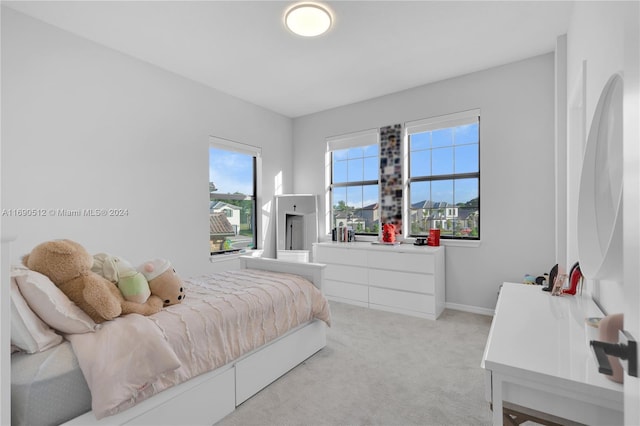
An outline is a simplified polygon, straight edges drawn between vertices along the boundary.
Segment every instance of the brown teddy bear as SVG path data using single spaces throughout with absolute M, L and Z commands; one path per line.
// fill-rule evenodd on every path
M 152 295 L 159 296 L 163 302 L 164 306 L 168 306 L 180 303 L 185 299 L 184 286 L 182 281 L 169 261 L 165 259 L 156 258 L 143 264 L 138 267 L 138 271 L 142 273 L 147 280 Z
M 143 315 L 150 315 L 160 311 L 163 305 L 163 300 L 156 296 L 152 296 L 144 303 L 138 303 L 126 301 L 118 288 L 106 279 L 91 270 L 94 261 L 93 257 L 78 243 L 67 239 L 44 242 L 38 245 L 28 254 L 23 257 L 22 261 L 25 266 L 32 270 L 47 276 L 63 293 L 93 319 L 98 324 L 125 314 L 136 313 Z

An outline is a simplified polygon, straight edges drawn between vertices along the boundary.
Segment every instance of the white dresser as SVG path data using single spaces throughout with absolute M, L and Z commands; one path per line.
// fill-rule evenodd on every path
M 503 424 L 503 408 L 522 413 L 533 411 L 535 416 L 562 424 L 622 425 L 624 421 L 623 404 L 623 385 L 608 380 L 604 375 L 600 374 L 585 331 L 585 318 L 604 315 L 588 296 L 572 295 L 553 296 L 542 291 L 540 286 L 511 283 L 503 283 L 481 365 L 486 371 L 486 399 L 493 404 L 493 425 L 498 426 Z
M 326 264 L 323 291 L 327 298 L 342 302 L 430 319 L 436 319 L 444 309 L 445 297 L 444 247 L 415 246 L 411 244 L 403 244 L 394 246 L 378 245 L 362 242 L 342 243 L 332 242 L 314 243 L 314 262 Z

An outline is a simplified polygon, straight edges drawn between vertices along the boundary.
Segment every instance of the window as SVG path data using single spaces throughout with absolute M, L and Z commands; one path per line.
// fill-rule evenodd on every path
M 471 111 L 407 123 L 406 127 L 408 138 L 408 175 L 410 236 L 426 236 L 431 229 L 440 229 L 441 239 L 480 239 L 480 213 L 479 110 Z
M 209 178 L 210 200 L 209 208 L 210 220 L 210 251 L 211 255 L 256 248 L 256 216 L 257 170 L 260 159 L 260 148 L 253 147 L 219 138 L 211 138 L 209 150 Z
M 368 234 L 377 235 L 380 227 L 379 208 L 379 157 L 378 130 L 369 130 L 331 138 L 327 139 L 327 149 L 329 156 L 330 172 L 329 181 L 330 229 L 344 226 L 349 227 L 357 234 L 364 235 Z

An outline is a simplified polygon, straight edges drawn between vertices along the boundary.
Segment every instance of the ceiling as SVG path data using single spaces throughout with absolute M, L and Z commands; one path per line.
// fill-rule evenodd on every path
M 477 1 L 324 1 L 334 13 L 334 24 L 329 33 L 314 39 L 292 35 L 283 25 L 283 13 L 293 2 L 269 1 L 2 1 L 9 7 L 71 32 L 234 96 L 289 117 L 297 117 L 554 51 L 557 36 L 567 32 L 573 2 L 555 1 Z

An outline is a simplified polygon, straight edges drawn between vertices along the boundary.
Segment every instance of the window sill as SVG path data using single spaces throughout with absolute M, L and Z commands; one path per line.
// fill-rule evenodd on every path
M 211 263 L 215 263 L 228 261 L 237 259 L 242 256 L 261 257 L 264 250 L 247 250 L 243 251 L 230 253 L 225 253 L 210 255 L 209 260 Z
M 379 240 L 379 237 L 375 235 L 355 235 L 355 242 L 374 242 Z M 331 242 L 333 237 L 329 234 L 324 237 L 325 238 L 321 238 L 320 237 L 319 242 Z
M 440 245 L 444 246 L 457 247 L 464 247 L 473 248 L 481 246 L 481 240 L 450 240 L 440 238 Z M 356 235 L 355 242 L 375 242 L 380 240 L 380 237 L 374 236 Z M 415 237 L 411 237 L 405 238 L 400 237 L 399 240 L 400 240 L 407 244 L 415 242 Z M 319 243 L 320 242 L 331 242 L 331 236 L 327 235 L 324 239 L 320 239 Z
M 378 236 L 370 235 L 356 235 L 355 237 L 355 241 L 360 242 L 374 242 L 379 240 L 379 238 Z
M 440 246 L 464 247 L 477 247 L 481 246 L 481 240 L 475 240 L 453 239 L 448 239 L 440 238 Z M 409 237 L 403 240 L 406 243 L 414 243 L 417 237 Z M 427 238 L 425 235 L 423 238 Z

